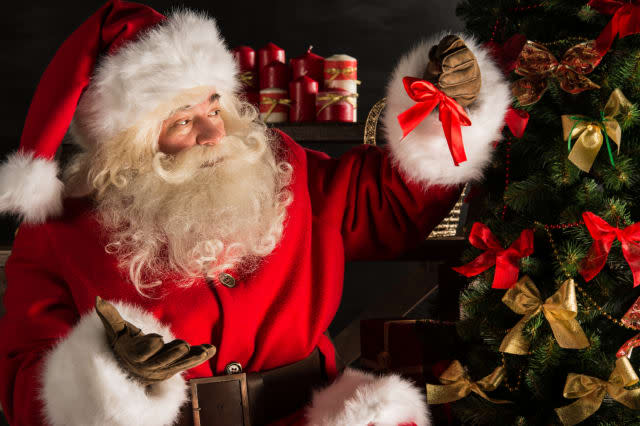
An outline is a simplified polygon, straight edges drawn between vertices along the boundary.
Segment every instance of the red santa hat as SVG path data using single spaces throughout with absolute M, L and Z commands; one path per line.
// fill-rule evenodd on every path
M 219 94 L 234 93 L 237 89 L 237 66 L 219 33 L 214 19 L 188 10 L 176 12 L 167 18 L 147 6 L 116 0 L 110 0 L 78 28 L 61 46 L 42 76 L 28 112 L 18 151 L 10 155 L 0 167 L 0 212 L 17 214 L 24 222 L 37 223 L 61 213 L 64 187 L 58 176 L 58 169 L 54 156 L 72 122 L 74 140 L 84 146 L 104 143 L 143 120 L 160 105 L 178 107 L 185 104 L 185 94 L 202 97 L 214 90 Z

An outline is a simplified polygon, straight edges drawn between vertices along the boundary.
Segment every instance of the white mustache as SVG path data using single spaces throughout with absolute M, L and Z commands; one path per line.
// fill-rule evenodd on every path
M 152 167 L 156 174 L 166 182 L 170 184 L 179 184 L 183 183 L 190 178 L 201 169 L 219 166 L 224 162 L 232 161 L 251 162 L 255 157 L 255 161 L 260 157 L 252 152 L 247 144 L 240 138 L 236 136 L 230 135 L 221 139 L 220 142 L 214 145 L 197 145 L 179 152 L 175 155 L 171 155 L 160 152 L 156 153 L 152 161 Z

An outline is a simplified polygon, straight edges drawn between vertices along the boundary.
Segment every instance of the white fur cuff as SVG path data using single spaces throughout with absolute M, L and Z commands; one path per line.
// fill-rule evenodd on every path
M 146 392 L 144 387 L 128 378 L 126 373 L 120 368 L 107 342 L 104 328 L 96 313 L 92 310 L 84 315 L 73 329 L 45 358 L 41 394 L 47 420 L 52 425 L 94 426 L 103 425 L 123 426 L 135 424 L 142 426 L 171 425 L 177 418 L 180 407 L 186 400 L 186 386 L 183 378 L 178 375 L 152 386 Z M 137 307 L 121 303 L 114 303 L 123 318 L 142 328 L 145 333 L 159 333 L 167 342 L 174 339 L 168 327 L 161 324 L 150 314 Z
M 325 389 L 314 393 L 312 404 L 307 411 L 307 418 L 310 426 L 397 426 L 403 423 L 414 423 L 418 426 L 427 426 L 431 424 L 425 399 L 421 391 L 410 382 L 396 375 L 391 375 L 379 377 L 375 375 L 352 369 L 346 369 L 342 375 L 333 383 Z
M 28 223 L 43 223 L 47 217 L 60 214 L 62 210 L 62 197 L 63 185 L 57 176 L 58 168 L 55 161 L 35 157 L 30 153 L 17 152 L 10 155 L 0 167 L 0 213 L 10 213 L 19 215 L 21 220 Z
M 458 34 L 476 57 L 481 72 L 482 84 L 477 100 L 467 108 L 467 112 L 472 124 L 461 128 L 463 142 L 467 160 L 458 166 L 454 165 L 437 112 L 433 112 L 402 140 L 403 133 L 396 117 L 416 103 L 405 92 L 402 79 L 407 76 L 421 78 L 429 60 L 428 55 L 430 48 L 438 43 L 447 33 L 443 32 L 423 41 L 400 60 L 387 87 L 387 102 L 382 121 L 393 159 L 410 181 L 422 182 L 427 185 L 450 185 L 462 183 L 481 177 L 484 169 L 490 162 L 493 149 L 490 143 L 500 139 L 505 114 L 511 102 L 509 86 L 501 71 L 490 57 L 487 49 L 481 47 L 474 38 L 464 34 Z

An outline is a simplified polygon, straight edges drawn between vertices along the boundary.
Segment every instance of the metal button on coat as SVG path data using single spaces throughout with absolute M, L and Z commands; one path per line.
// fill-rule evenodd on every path
M 221 273 L 218 277 L 219 281 L 225 286 L 229 288 L 231 288 L 235 287 L 236 283 L 234 277 L 229 274 L 225 273 Z
M 236 362 L 231 362 L 225 366 L 225 374 L 229 375 L 242 373 L 242 367 L 240 363 Z

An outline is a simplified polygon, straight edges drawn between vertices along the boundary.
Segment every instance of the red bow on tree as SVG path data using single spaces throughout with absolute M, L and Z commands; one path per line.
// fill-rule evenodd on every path
M 625 2 L 617 0 L 591 0 L 587 5 L 606 15 L 614 15 L 611 20 L 596 40 L 596 49 L 603 57 L 610 48 L 617 34 L 621 39 L 632 34 L 640 33 L 640 1 L 636 0 L 629 2 Z
M 580 273 L 587 282 L 594 278 L 601 271 L 605 264 L 612 245 L 616 238 L 620 241 L 623 254 L 629 265 L 633 274 L 634 282 L 634 287 L 640 283 L 640 246 L 637 241 L 640 241 L 640 222 L 629 226 L 624 229 L 617 228 L 610 225 L 604 220 L 598 216 L 590 212 L 584 212 L 583 217 L 584 221 L 594 241 L 582 266 Z
M 492 288 L 503 289 L 509 289 L 517 282 L 519 273 L 519 259 L 530 256 L 533 252 L 533 229 L 524 229 L 521 234 L 506 250 L 501 245 L 488 227 L 480 222 L 476 222 L 473 226 L 469 237 L 469 241 L 473 246 L 487 251 L 471 262 L 463 266 L 451 268 L 454 270 L 468 277 L 478 275 L 495 264 L 496 268 Z
M 464 109 L 454 99 L 447 96 L 433 84 L 425 80 L 412 77 L 404 77 L 403 82 L 406 91 L 410 98 L 418 103 L 397 116 L 400 125 L 403 131 L 404 138 L 427 117 L 435 107 L 439 105 L 439 116 L 454 163 L 457 167 L 462 162 L 466 161 L 466 155 L 464 149 L 461 132 L 461 126 L 470 126 L 471 122 Z

